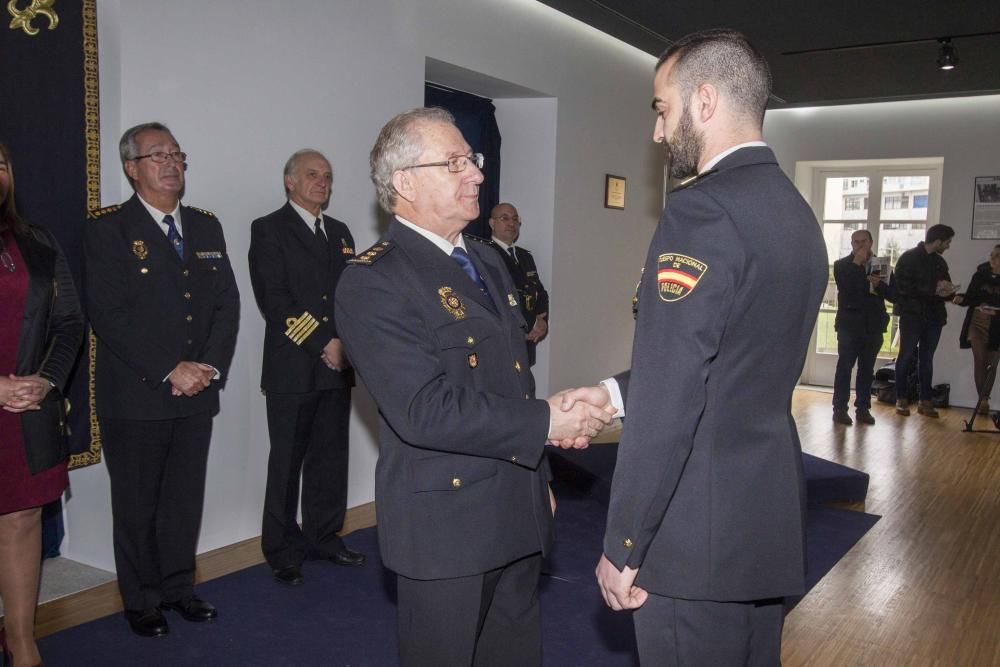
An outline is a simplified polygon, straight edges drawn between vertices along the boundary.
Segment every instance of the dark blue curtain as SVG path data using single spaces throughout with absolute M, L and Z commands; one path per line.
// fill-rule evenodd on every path
M 454 115 L 458 127 L 474 152 L 482 153 L 485 157 L 484 174 L 485 179 L 479 192 L 480 216 L 465 228 L 467 233 L 486 238 L 491 236 L 488 220 L 490 211 L 500 200 L 500 157 L 501 137 L 495 116 L 495 108 L 491 100 L 429 83 L 425 87 L 425 106 L 443 107 Z

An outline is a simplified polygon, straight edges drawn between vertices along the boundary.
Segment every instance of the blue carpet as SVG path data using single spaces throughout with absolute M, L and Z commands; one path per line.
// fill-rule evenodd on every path
M 168 612 L 172 633 L 155 641 L 131 635 L 120 613 L 45 637 L 39 644 L 47 667 L 104 666 L 150 667 L 206 664 L 215 667 L 270 665 L 302 667 L 323 666 L 379 667 L 397 664 L 394 576 L 383 567 L 378 556 L 375 528 L 354 532 L 345 539 L 349 547 L 367 554 L 370 562 L 362 568 L 344 568 L 321 562 L 307 562 L 303 568 L 307 584 L 293 589 L 274 584 L 268 566 L 260 565 L 199 585 L 198 592 L 220 608 L 220 618 L 209 624 L 191 624 Z M 542 618 L 546 667 L 635 667 L 634 644 L 630 615 L 608 611 L 598 593 L 592 572 L 600 555 L 610 477 L 617 447 L 602 446 L 552 457 L 558 506 L 556 544 L 545 566 L 541 586 Z M 813 507 L 808 514 L 808 587 L 814 585 L 879 518 L 872 515 L 833 508 Z

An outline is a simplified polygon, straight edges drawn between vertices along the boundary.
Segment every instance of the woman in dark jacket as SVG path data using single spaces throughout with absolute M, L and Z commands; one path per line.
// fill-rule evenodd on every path
M 973 276 L 964 295 L 956 298 L 954 302 L 968 308 L 960 335 L 960 345 L 962 349 L 972 348 L 974 360 L 974 378 L 978 397 L 988 397 L 993 385 L 986 386 L 987 370 L 992 358 L 1000 346 L 1000 317 L 996 314 L 1000 306 L 1000 245 L 996 245 L 991 252 L 989 262 L 980 265 Z M 989 414 L 988 400 L 981 408 L 982 413 Z
M 17 213 L 14 201 L 14 179 L 9 150 L 0 142 L 0 338 L 0 531 L 0 596 L 4 604 L 5 622 L 0 634 L 4 666 L 41 665 L 33 634 L 41 558 L 41 506 L 59 498 L 68 483 L 66 463 L 68 454 L 62 405 L 62 395 L 81 343 L 84 325 L 78 300 L 66 260 L 52 235 L 40 227 L 26 224 Z

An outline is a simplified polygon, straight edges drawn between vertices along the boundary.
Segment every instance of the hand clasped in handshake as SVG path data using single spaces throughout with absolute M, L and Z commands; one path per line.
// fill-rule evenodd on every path
M 616 411 L 606 387 L 598 386 L 569 389 L 557 393 L 548 399 L 550 407 L 550 431 L 548 437 L 548 443 L 566 449 L 572 448 L 579 449 L 586 448 L 593 437 L 599 434 L 611 421 Z
M 39 410 L 41 402 L 46 396 L 51 388 L 48 380 L 37 375 L 19 376 L 12 374 L 6 377 L 0 377 L 0 405 L 9 412 L 18 413 L 30 410 Z

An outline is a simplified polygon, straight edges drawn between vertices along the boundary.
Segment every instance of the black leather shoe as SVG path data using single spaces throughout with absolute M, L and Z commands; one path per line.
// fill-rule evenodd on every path
M 210 621 L 216 618 L 218 614 L 216 608 L 211 604 L 201 599 L 194 595 L 191 595 L 181 600 L 172 602 L 164 601 L 160 603 L 160 609 L 177 611 L 186 621 L 193 622 L 203 622 Z
M 345 547 L 329 557 L 329 561 L 335 564 L 343 566 L 359 566 L 364 564 L 367 557 L 363 554 Z
M 169 628 L 168 623 L 159 609 L 153 608 L 152 609 L 134 610 L 125 610 L 124 615 L 132 632 L 140 636 L 147 637 L 157 637 L 165 635 L 169 632 Z
M 288 566 L 290 567 L 278 568 L 273 570 L 274 579 L 278 582 L 290 586 L 298 586 L 304 583 L 304 578 L 300 567 L 296 566 Z

